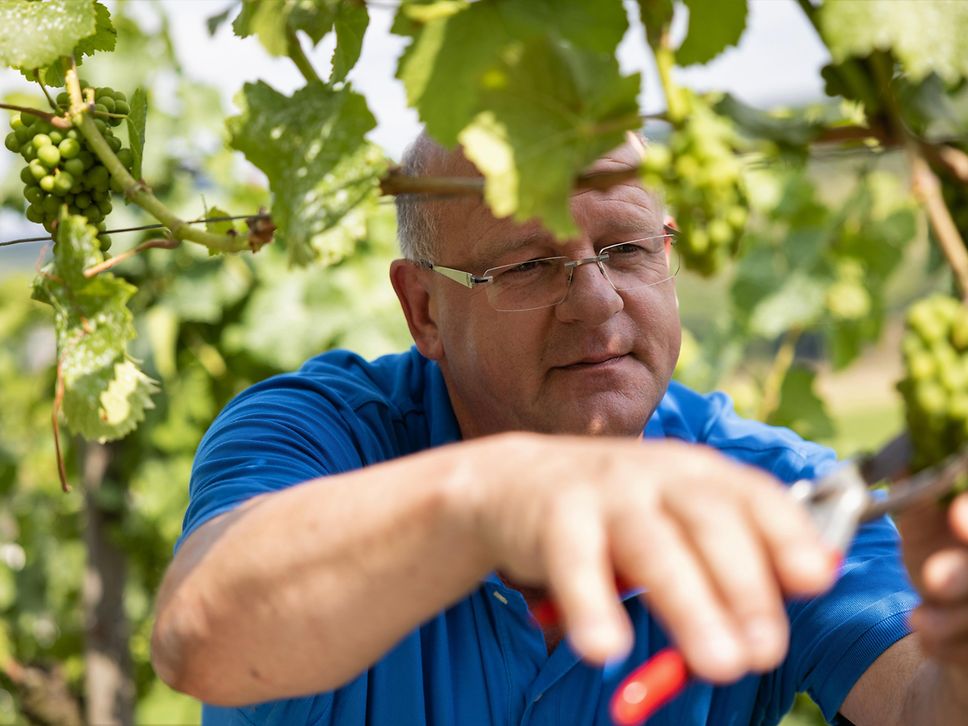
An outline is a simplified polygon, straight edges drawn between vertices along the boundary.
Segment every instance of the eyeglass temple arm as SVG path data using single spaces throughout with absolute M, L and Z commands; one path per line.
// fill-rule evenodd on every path
M 464 271 L 433 264 L 428 262 L 426 266 L 444 276 L 466 287 L 471 288 L 484 283 L 491 281 L 492 277 L 480 277 Z

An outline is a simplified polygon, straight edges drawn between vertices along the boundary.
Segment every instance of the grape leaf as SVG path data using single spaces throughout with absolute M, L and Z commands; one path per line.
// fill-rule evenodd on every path
M 376 203 L 379 193 L 379 179 L 387 164 L 378 148 L 366 141 L 364 135 L 376 125 L 364 98 L 347 86 L 338 91 L 319 82 L 310 83 L 289 98 L 260 82 L 245 85 L 240 101 L 242 114 L 227 120 L 232 145 L 267 175 L 274 198 L 273 221 L 277 224 L 279 240 L 288 247 L 291 263 L 304 264 L 321 256 L 334 260 L 349 252 L 362 230 L 363 209 Z
M 509 54 L 503 65 L 491 71 L 482 98 L 485 109 L 459 137 L 466 154 L 485 175 L 485 197 L 497 217 L 513 214 L 519 222 L 539 216 L 547 229 L 562 239 L 576 232 L 568 204 L 576 175 L 603 153 L 623 143 L 625 131 L 640 127 L 637 99 L 639 75 L 623 77 L 613 56 L 580 51 L 563 43 L 554 43 L 543 37 L 535 37 L 518 53 Z
M 809 143 L 828 125 L 828 118 L 808 118 L 804 115 L 791 113 L 781 116 L 774 112 L 763 111 L 747 104 L 728 93 L 713 106 L 716 112 L 730 118 L 744 131 L 755 138 L 762 138 L 793 146 L 799 146 Z
M 815 371 L 796 364 L 788 370 L 781 387 L 779 403 L 767 420 L 772 425 L 789 427 L 805 438 L 814 440 L 832 437 L 835 433 L 834 425 L 821 398 L 814 392 Z
M 94 4 L 95 12 L 95 33 L 81 39 L 74 50 L 75 60 L 79 60 L 83 56 L 90 56 L 99 51 L 111 52 L 115 50 L 117 38 L 117 31 L 114 27 L 109 10 L 99 1 L 95 0 Z
M 50 0 L 40 3 L 27 0 L 0 0 L 0 63 L 11 67 L 31 69 L 47 66 L 63 56 L 70 55 L 79 41 L 95 33 L 96 27 L 95 5 L 93 1 L 81 2 L 74 0 Z
M 225 310 L 241 300 L 251 290 L 252 280 L 248 267 L 238 258 L 228 256 L 215 260 L 195 258 L 190 266 L 179 273 L 159 299 L 159 303 L 172 312 L 179 321 L 217 323 L 222 320 Z M 219 224 L 230 225 L 230 221 Z M 219 211 L 216 207 L 210 213 Z
M 341 0 L 243 0 L 242 10 L 233 23 L 234 32 L 241 38 L 256 34 L 264 48 L 271 54 L 281 56 L 289 53 L 289 31 L 304 31 L 316 45 L 332 28 Z
M 921 80 L 933 72 L 952 84 L 968 75 L 968 2 L 923 2 L 912 0 L 868 0 L 864 2 L 853 2 L 849 0 L 829 0 L 819 8 L 819 26 L 835 62 L 841 62 L 852 56 L 866 56 L 877 50 L 891 50 L 913 81 Z
M 683 0 L 689 10 L 689 25 L 687 35 L 676 51 L 676 61 L 682 65 L 702 64 L 710 61 L 728 47 L 738 43 L 745 28 L 748 9 L 746 0 Z
M 428 5 L 401 4 L 392 29 L 394 33 L 413 39 L 399 59 L 396 76 L 404 83 L 410 105 L 416 108 L 430 135 L 445 146 L 454 146 L 459 133 L 483 108 L 479 101 L 487 83 L 489 71 L 500 66 L 506 50 L 514 51 L 522 44 L 539 37 L 568 40 L 576 48 L 613 55 L 627 28 L 627 17 L 622 3 L 615 0 L 575 0 L 566 4 L 549 0 L 495 0 L 468 4 L 439 2 Z
M 136 180 L 140 180 L 142 176 L 143 152 L 145 141 L 147 110 L 147 95 L 144 89 L 139 86 L 131 96 L 129 102 L 130 110 L 126 122 L 133 161 L 132 170 L 132 175 Z
M 63 412 L 70 428 L 86 438 L 107 441 L 122 437 L 135 428 L 151 405 L 150 395 L 155 389 L 153 381 L 142 373 L 126 354 L 126 343 L 135 337 L 133 317 L 126 304 L 136 290 L 133 285 L 106 272 L 90 278 L 83 277 L 84 269 L 103 260 L 96 237 L 98 231 L 82 217 L 63 215 L 58 229 L 53 260 L 35 281 L 34 297 L 53 306 L 60 375 L 64 385 Z
M 803 328 L 815 323 L 821 316 L 825 308 L 825 283 L 816 277 L 807 273 L 793 272 L 780 288 L 760 301 L 750 315 L 750 328 L 753 333 L 767 339 L 773 339 L 787 330 L 794 327 Z
M 122 359 L 93 373 L 69 378 L 65 375 L 65 391 L 62 410 L 71 430 L 87 438 L 104 442 L 119 439 L 131 432 L 144 419 L 146 410 L 155 407 L 150 396 L 158 390 L 156 384 L 129 359 Z
M 21 72 L 27 79 L 32 81 L 38 79 L 48 86 L 59 87 L 64 85 L 65 74 L 70 64 L 66 59 L 67 56 L 73 57 L 78 67 L 82 64 L 84 57 L 93 55 L 96 51 L 114 51 L 118 34 L 112 22 L 109 10 L 100 2 L 96 0 L 92 0 L 94 8 L 95 20 L 95 29 L 93 33 L 80 39 L 70 54 L 59 56 L 43 67 L 38 68 L 27 66 L 20 67 Z
M 335 21 L 336 45 L 333 52 L 331 81 L 336 82 L 345 80 L 348 73 L 354 67 L 360 56 L 364 35 L 369 23 L 369 15 L 365 3 L 349 1 L 341 3 L 338 9 Z

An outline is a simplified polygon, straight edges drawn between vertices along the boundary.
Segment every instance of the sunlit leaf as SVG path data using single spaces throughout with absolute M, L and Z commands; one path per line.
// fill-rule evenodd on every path
M 508 55 L 520 51 L 520 45 L 537 41 L 565 41 L 578 49 L 612 55 L 628 27 L 624 6 L 616 0 L 574 0 L 565 4 L 548 0 L 496 0 L 477 3 L 435 3 L 428 5 L 401 5 L 392 32 L 414 38 L 398 62 L 397 75 L 404 84 L 410 104 L 416 108 L 430 135 L 446 146 L 454 146 L 459 132 L 488 104 L 480 98 L 493 84 L 492 72 L 504 64 Z
M 876 50 L 892 51 L 913 80 L 919 80 L 934 72 L 951 84 L 968 75 L 968 2 L 932 2 L 921 0 L 868 0 L 861 2 L 850 0 L 827 0 L 819 9 L 820 28 L 836 63 L 853 56 L 866 57 Z
M 85 269 L 103 260 L 96 237 L 97 232 L 83 217 L 63 215 L 60 220 L 53 260 L 35 281 L 35 297 L 48 303 L 53 307 L 60 374 L 64 387 L 63 411 L 69 427 L 86 438 L 104 441 L 120 438 L 133 430 L 144 417 L 144 411 L 151 406 L 150 395 L 155 390 L 153 382 L 127 358 L 126 345 L 135 335 L 132 314 L 126 305 L 136 289 L 133 285 L 106 272 L 87 279 L 83 274 Z
M 639 76 L 622 77 L 613 57 L 579 51 L 566 45 L 536 38 L 491 72 L 481 99 L 487 109 L 459 136 L 466 154 L 486 176 L 485 195 L 496 216 L 512 215 L 521 221 L 540 216 L 545 227 L 563 239 L 576 231 L 568 206 L 575 177 L 601 154 L 623 143 L 624 131 L 639 128 L 638 103 Z
M 319 257 L 337 259 L 349 252 L 361 228 L 360 210 L 376 202 L 379 192 L 379 178 L 386 166 L 381 152 L 363 137 L 376 123 L 363 98 L 348 87 L 336 90 L 321 83 L 311 83 L 289 98 L 260 82 L 246 85 L 240 100 L 243 113 L 227 120 L 232 144 L 267 175 L 274 198 L 273 219 L 279 228 L 278 238 L 287 246 L 292 263 L 302 264 Z
M 0 0 L 0 64 L 31 69 L 45 67 L 63 56 L 70 55 L 80 41 L 94 34 L 97 29 L 97 15 L 94 1 L 62 0 L 48 0 L 44 2 L 32 2 L 28 0 Z

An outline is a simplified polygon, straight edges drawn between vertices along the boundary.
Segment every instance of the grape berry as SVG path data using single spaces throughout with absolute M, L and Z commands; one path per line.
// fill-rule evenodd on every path
M 26 217 L 32 222 L 41 224 L 52 234 L 65 204 L 69 213 L 84 216 L 97 230 L 102 251 L 106 251 L 111 245 L 104 220 L 112 210 L 111 191 L 121 191 L 113 182 L 109 172 L 89 147 L 77 128 L 59 129 L 37 116 L 24 114 L 11 119 L 11 132 L 6 136 L 5 145 L 8 150 L 20 154 L 27 163 L 20 175 L 24 185 L 23 195 L 27 202 Z M 131 151 L 122 147 L 122 142 L 112 133 L 112 127 L 119 125 L 129 108 L 124 94 L 108 88 L 95 88 L 95 114 L 118 114 L 118 116 L 96 116 L 94 122 L 103 137 L 125 167 L 130 171 L 133 163 Z M 58 113 L 65 114 L 70 102 L 65 91 L 56 98 Z
M 936 295 L 917 302 L 908 312 L 902 346 L 905 377 L 897 384 L 906 404 L 907 423 L 915 449 L 914 469 L 918 470 L 936 464 L 968 444 L 968 308 L 956 299 L 945 295 Z
M 667 202 L 673 210 L 680 236 L 677 245 L 687 267 L 706 276 L 714 274 L 726 259 L 736 253 L 747 219 L 747 204 L 742 182 L 742 164 L 736 153 L 737 135 L 731 124 L 713 111 L 706 100 L 682 89 L 688 112 L 682 122 L 675 124 L 668 146 L 650 141 L 643 164 L 643 181 L 647 187 L 664 190 Z

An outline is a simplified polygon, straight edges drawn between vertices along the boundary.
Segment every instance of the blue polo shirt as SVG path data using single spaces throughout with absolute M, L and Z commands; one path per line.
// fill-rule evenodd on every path
M 368 670 L 336 691 L 239 708 L 202 707 L 206 726 L 246 725 L 421 726 L 608 724 L 607 703 L 615 685 L 636 666 L 669 643 L 666 634 L 634 595 L 623 601 L 636 630 L 635 649 L 624 666 L 608 673 L 583 663 L 563 641 L 550 656 L 521 595 L 491 575 L 461 601 L 414 630 Z M 369 362 L 344 350 L 313 357 L 298 372 L 274 377 L 245 390 L 225 408 L 200 444 L 195 461 L 181 543 L 197 526 L 253 497 L 322 476 L 349 471 L 458 440 L 460 435 L 439 368 L 414 350 Z M 918 604 L 900 561 L 897 532 L 886 518 L 864 526 L 847 556 L 840 581 L 821 598 L 788 603 L 792 634 L 789 655 L 781 667 L 769 673 L 751 675 L 727 687 L 697 682 L 651 718 L 649 724 L 776 724 L 789 709 L 797 691 L 808 691 L 831 721 L 855 681 L 884 650 L 907 633 L 906 614 Z M 700 395 L 674 382 L 645 428 L 646 438 L 668 437 L 707 444 L 740 461 L 766 469 L 785 482 L 820 475 L 836 464 L 831 450 L 803 441 L 790 431 L 741 419 L 723 394 Z

